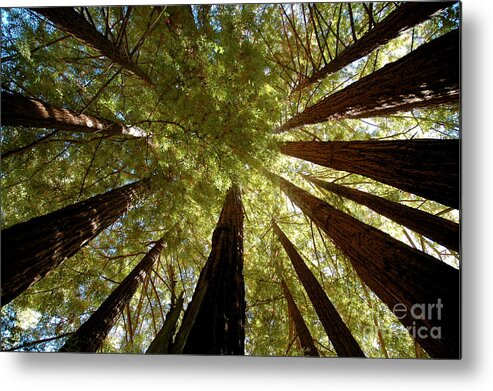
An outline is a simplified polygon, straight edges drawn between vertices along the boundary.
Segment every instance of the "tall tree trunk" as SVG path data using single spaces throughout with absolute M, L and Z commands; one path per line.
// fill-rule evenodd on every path
M 193 327 L 198 314 L 201 309 L 201 307 L 206 291 L 207 293 L 208 282 L 205 278 L 205 266 L 201 272 L 191 302 L 190 302 L 184 315 L 180 327 L 172 344 L 168 351 L 172 354 L 182 354 L 189 335 Z
M 127 185 L 63 208 L 53 212 L 10 227 L 2 230 L 1 234 L 2 242 L 1 252 L 2 256 L 1 269 L 2 273 L 1 296 L 1 304 L 5 305 L 61 264 L 65 260 L 76 253 L 103 230 L 108 227 L 131 208 L 133 204 L 147 193 L 150 187 L 149 179 Z
M 76 38 L 85 44 L 95 49 L 115 63 L 121 66 L 131 73 L 142 79 L 148 86 L 153 86 L 153 82 L 123 48 L 116 45 L 101 33 L 79 13 L 73 7 L 50 7 L 48 8 L 30 8 L 34 11 L 42 15 L 51 21 L 60 29 Z
M 460 198 L 459 180 L 460 166 L 460 140 L 415 139 L 413 140 L 384 140 L 315 142 L 288 142 L 280 145 L 281 152 L 287 155 L 306 160 L 319 165 L 362 175 L 403 190 L 443 204 L 458 209 Z
M 460 278 L 459 271 L 429 255 L 412 248 L 384 233 L 349 216 L 278 176 L 281 188 L 296 205 L 320 228 L 329 236 L 336 245 L 348 258 L 359 276 L 367 285 L 394 313 L 410 333 L 433 358 L 460 358 Z
M 137 289 L 158 259 L 164 247 L 164 238 L 160 238 L 152 248 L 129 274 L 90 317 L 73 335 L 69 337 L 65 344 L 60 348 L 59 352 L 96 352 L 101 346 L 111 329 L 115 324 L 123 310 L 129 303 Z
M 319 353 L 314 344 L 313 338 L 304 320 L 284 279 L 281 279 L 281 286 L 283 290 L 288 306 L 288 311 L 290 316 L 293 320 L 295 325 L 296 333 L 298 337 L 303 351 L 305 356 L 309 356 L 320 357 Z
M 152 342 L 146 352 L 146 354 L 166 354 L 170 353 L 170 349 L 173 341 L 173 337 L 180 314 L 183 308 L 183 301 L 184 303 L 183 295 L 181 295 L 175 304 L 171 306 L 164 323 L 161 329 Z
M 145 132 L 141 129 L 137 127 L 131 127 L 93 116 L 84 114 L 79 114 L 74 111 L 68 109 L 56 107 L 36 99 L 26 97 L 17 93 L 2 90 L 1 98 L 2 112 L 2 125 L 7 126 L 20 126 L 38 128 L 56 129 L 62 131 L 72 131 L 94 133 L 99 133 L 105 135 L 123 135 L 137 137 L 145 137 Z
M 316 178 L 305 176 L 306 179 L 320 188 L 349 199 L 367 207 L 384 216 L 448 248 L 458 252 L 459 250 L 459 234 L 460 236 L 459 224 L 453 222 L 431 214 L 418 209 L 412 208 L 371 194 L 334 183 L 327 182 Z
M 183 353 L 192 354 L 240 355 L 244 354 L 245 294 L 243 271 L 243 209 L 239 187 L 234 185 L 227 194 L 220 217 L 212 237 L 212 249 L 208 259 L 201 273 L 191 302 L 185 314 L 181 329 L 188 326 L 190 330 L 184 344 Z M 178 353 L 180 349 L 174 348 L 173 352 Z M 195 318 L 192 323 L 189 318 Z
M 276 134 L 302 126 L 326 121 L 353 118 L 364 118 L 378 116 L 385 116 L 396 112 L 442 104 L 459 103 L 459 96 L 460 52 L 459 47 L 460 37 L 457 29 L 422 46 L 400 59 L 387 65 L 343 89 L 338 91 L 323 99 L 293 117 L 277 129 Z
M 335 58 L 322 68 L 315 72 L 296 87 L 293 91 L 299 91 L 307 87 L 321 79 L 343 68 L 356 60 L 365 56 L 380 46 L 385 44 L 402 33 L 404 31 L 428 19 L 438 11 L 451 6 L 455 2 L 410 2 L 400 4 L 395 10 L 358 40 L 348 47 Z
M 364 353 L 326 294 L 314 275 L 306 265 L 294 246 L 275 222 L 272 223 L 273 228 L 290 259 L 296 272 L 308 295 L 327 334 L 339 357 L 365 357 Z

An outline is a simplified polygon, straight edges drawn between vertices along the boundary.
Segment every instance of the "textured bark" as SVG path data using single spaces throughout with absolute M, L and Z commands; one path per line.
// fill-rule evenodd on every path
M 417 209 L 400 204 L 375 195 L 333 183 L 326 182 L 316 178 L 310 177 L 304 177 L 308 180 L 320 188 L 349 199 L 367 207 L 384 216 L 448 248 L 458 252 L 459 250 L 460 233 L 459 224 L 453 222 Z
M 165 354 L 170 353 L 170 349 L 172 345 L 173 337 L 180 314 L 183 308 L 183 304 L 184 300 L 182 295 L 177 301 L 175 305 L 171 307 L 167 315 L 164 323 L 161 329 L 152 342 L 146 352 L 146 354 Z
M 239 187 L 235 185 L 229 191 L 226 197 L 220 217 L 212 236 L 212 249 L 208 259 L 199 277 L 192 301 L 185 314 L 182 327 L 192 324 L 182 353 L 193 354 L 244 355 L 245 293 L 243 271 L 243 209 Z M 195 311 L 196 315 L 193 322 L 188 320 Z M 175 348 L 173 352 L 178 353 L 179 349 Z
M 314 73 L 293 90 L 298 91 L 339 70 L 350 64 L 356 60 L 365 56 L 380 46 L 384 45 L 392 39 L 398 36 L 406 30 L 428 19 L 437 12 L 454 4 L 454 2 L 413 2 L 403 3 L 378 24 L 350 46 L 348 47 L 335 58 L 322 68 Z
M 321 286 L 311 271 L 306 265 L 294 246 L 274 221 L 272 225 L 275 233 L 279 239 L 290 259 L 297 274 L 309 297 L 322 324 L 331 342 L 339 357 L 366 357 L 344 322 Z
M 1 99 L 2 111 L 2 125 L 7 126 L 19 126 L 41 128 L 56 129 L 62 131 L 72 131 L 93 133 L 97 133 L 105 135 L 122 135 L 138 137 L 145 137 L 145 133 L 142 129 L 135 127 L 130 127 L 93 116 L 84 114 L 79 114 L 74 111 L 68 109 L 56 107 L 36 99 L 26 97 L 17 93 L 2 91 Z
M 304 320 L 284 279 L 282 279 L 281 284 L 286 300 L 288 304 L 288 310 L 290 318 L 294 321 L 296 332 L 305 356 L 310 356 L 319 357 L 319 353 L 314 344 L 313 338 Z
M 164 238 L 161 238 L 129 274 L 90 317 L 66 342 L 59 350 L 61 352 L 96 352 L 101 346 L 104 340 L 118 319 L 123 310 L 129 303 L 137 289 L 158 259 L 164 247 Z
M 422 46 L 400 59 L 387 65 L 341 90 L 334 93 L 296 115 L 276 130 L 277 134 L 302 126 L 326 121 L 353 118 L 364 118 L 387 115 L 416 108 L 426 107 L 443 104 L 459 103 L 460 52 L 459 47 L 460 37 L 457 29 Z
M 3 305 L 8 303 L 67 259 L 76 253 L 103 230 L 108 227 L 131 208 L 136 201 L 146 194 L 149 189 L 149 179 L 127 185 L 63 208 L 53 212 L 10 227 L 2 230 L 1 234 L 2 242 L 2 257 L 1 268 L 2 272 L 1 299 Z
M 460 278 L 459 271 L 431 256 L 412 248 L 382 232 L 351 217 L 285 180 L 277 177 L 282 189 L 297 206 L 320 228 L 328 235 L 335 244 L 348 258 L 358 275 L 367 285 L 394 313 L 411 334 L 433 358 L 460 358 Z M 422 307 L 432 311 L 421 312 Z
M 95 49 L 115 63 L 118 64 L 131 73 L 140 78 L 149 85 L 153 87 L 153 82 L 130 56 L 122 48 L 117 46 L 102 34 L 72 7 L 50 7 L 48 8 L 30 8 L 34 11 L 42 15 L 51 21 L 60 29 L 76 38 L 85 44 Z
M 460 201 L 459 175 L 460 171 L 460 140 L 420 139 L 413 140 L 399 140 L 387 141 L 371 140 L 367 141 L 297 142 L 288 142 L 280 145 L 281 153 L 312 162 L 319 165 L 362 175 L 403 190 L 443 204 L 458 209 Z

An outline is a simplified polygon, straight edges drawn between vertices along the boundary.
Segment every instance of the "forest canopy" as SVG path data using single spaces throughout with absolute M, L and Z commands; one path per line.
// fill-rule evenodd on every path
M 298 275 L 281 238 L 284 233 L 322 288 L 365 357 L 437 357 L 432 347 L 420 346 L 355 264 L 344 244 L 345 215 L 369 228 L 361 228 L 403 252 L 431 261 L 430 270 L 446 270 L 454 281 L 459 264 L 458 154 L 460 130 L 458 75 L 459 3 L 424 4 L 422 13 L 400 8 L 413 3 L 379 2 L 373 3 L 329 3 L 87 7 L 1 10 L 2 133 L 1 152 L 2 289 L 6 289 L 5 238 L 19 226 L 16 246 L 42 251 L 36 242 L 45 233 L 26 231 L 21 224 L 102 199 L 100 195 L 117 194 L 132 199 L 118 209 L 113 198 L 103 202 L 115 218 L 80 242 L 76 250 L 8 300 L 2 298 L 1 321 L 2 350 L 57 352 L 149 254 L 154 262 L 123 308 L 97 352 L 145 353 L 177 306 L 189 307 L 202 271 L 214 252 L 215 229 L 225 217 L 227 201 L 240 203 L 235 213 L 242 213 L 242 276 L 244 280 L 244 353 L 248 355 L 299 356 L 308 353 L 294 302 L 320 357 L 341 355 Z M 326 217 L 334 228 L 323 229 L 312 209 L 301 207 L 302 189 L 331 206 Z M 379 255 L 362 236 L 353 236 L 352 246 Z M 185 311 L 175 310 L 177 330 L 183 322 Z M 410 221 L 394 220 L 393 214 L 411 214 Z M 389 148 L 388 161 L 377 154 Z M 401 168 L 395 151 L 406 159 Z M 397 274 L 403 288 L 409 281 Z M 85 229 L 79 227 L 70 234 L 76 236 Z M 88 225 L 99 225 L 98 215 Z

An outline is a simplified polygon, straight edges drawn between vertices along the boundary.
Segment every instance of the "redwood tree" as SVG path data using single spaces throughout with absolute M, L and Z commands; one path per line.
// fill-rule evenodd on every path
M 62 352 L 96 352 L 101 346 L 111 329 L 115 324 L 124 308 L 130 301 L 138 288 L 159 258 L 159 256 L 164 247 L 164 238 L 161 238 L 118 286 L 80 328 L 72 335 L 68 339 L 59 351 Z
M 99 32 L 83 15 L 79 13 L 72 7 L 50 7 L 46 8 L 31 8 L 31 9 L 47 18 L 63 31 L 71 35 L 87 45 L 95 49 L 115 63 L 121 66 L 131 73 L 139 77 L 149 85 L 153 87 L 153 83 L 143 70 L 139 66 L 122 45 L 117 45 L 106 36 Z
M 403 190 L 441 203 L 448 206 L 458 209 L 460 200 L 459 176 L 460 170 L 460 141 L 456 139 L 441 140 L 437 139 L 415 139 L 411 140 L 392 140 L 340 141 L 323 142 L 311 141 L 289 142 L 279 145 L 282 153 L 334 169 L 362 175 Z
M 312 336 L 304 320 L 284 279 L 281 279 L 281 286 L 288 305 L 288 311 L 290 318 L 294 320 L 296 334 L 299 340 L 305 356 L 309 356 L 320 357 L 319 353 L 315 346 Z
M 320 188 L 349 199 L 358 203 L 366 206 L 378 213 L 398 223 L 403 225 L 416 232 L 423 235 L 440 244 L 455 251 L 459 251 L 459 237 L 460 233 L 459 224 L 428 213 L 421 210 L 397 203 L 375 195 L 348 187 L 339 185 L 333 182 L 327 182 L 313 177 L 305 176 L 306 179 Z
M 170 353 L 170 349 L 172 345 L 174 333 L 176 329 L 177 321 L 178 323 L 179 316 L 183 308 L 183 301 L 184 303 L 183 295 L 181 295 L 175 304 L 171 306 L 169 311 L 166 316 L 166 318 L 162 327 L 150 345 L 145 354 L 165 354 Z
M 455 3 L 435 1 L 433 2 L 413 2 L 399 3 L 398 7 L 359 39 L 348 47 L 322 68 L 316 71 L 309 77 L 302 81 L 293 91 L 298 91 L 335 72 L 350 64 L 354 61 L 367 55 L 374 50 L 390 41 L 404 31 L 428 19 L 439 10 L 446 8 Z
M 335 244 L 347 257 L 361 279 L 394 313 L 411 334 L 433 358 L 460 358 L 460 279 L 458 270 L 425 253 L 412 248 L 384 233 L 349 216 L 280 177 L 276 177 L 282 189 L 295 204 L 320 228 L 330 237 Z
M 65 260 L 75 254 L 103 230 L 108 227 L 131 208 L 135 202 L 147 194 L 150 187 L 150 179 L 132 183 L 44 215 L 2 230 L 1 234 L 2 242 L 1 253 L 2 257 L 1 268 L 2 273 L 1 296 L 1 304 L 5 305 L 61 264 Z
M 212 237 L 212 249 L 207 261 L 199 277 L 194 294 L 185 314 L 181 328 L 189 327 L 186 337 L 186 341 L 181 340 L 177 334 L 177 340 L 184 344 L 182 353 L 195 354 L 240 355 L 244 354 L 245 294 L 243 271 L 243 207 L 241 199 L 240 188 L 236 184 L 229 190 L 224 202 L 220 217 Z M 174 348 L 173 353 L 180 353 L 179 349 Z
M 145 137 L 144 131 L 140 128 L 128 126 L 90 115 L 84 114 L 79 114 L 72 110 L 57 107 L 36 99 L 26 97 L 18 93 L 2 90 L 1 98 L 2 110 L 2 125 L 55 129 L 63 131 L 74 131 L 94 133 L 100 133 L 106 135 L 125 135 L 137 137 Z
M 460 38 L 458 30 L 454 30 L 428 43 L 424 44 L 404 57 L 370 74 L 345 88 L 334 93 L 296 115 L 276 130 L 278 133 L 302 126 L 332 120 L 351 118 L 364 118 L 378 116 L 386 116 L 396 112 L 435 105 L 455 103 L 459 103 L 459 96 L 460 52 L 459 48 Z
M 294 246 L 275 222 L 272 225 L 275 233 L 279 239 L 290 259 L 297 274 L 309 297 L 322 324 L 331 342 L 339 357 L 365 357 L 365 356 L 359 345 L 344 322 L 314 275 L 306 265 Z

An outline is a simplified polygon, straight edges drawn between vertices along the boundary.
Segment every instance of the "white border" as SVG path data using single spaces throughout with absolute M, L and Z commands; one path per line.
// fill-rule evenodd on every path
M 492 208 L 493 152 L 492 99 L 493 51 L 493 2 L 484 0 L 463 0 L 462 88 L 463 118 L 462 180 L 463 196 L 463 315 L 463 359 L 459 361 L 375 360 L 280 358 L 199 357 L 181 356 L 154 357 L 115 355 L 100 356 L 77 354 L 25 354 L 0 352 L 0 383 L 3 389 L 23 389 L 51 390 L 61 387 L 73 390 L 126 390 L 130 389 L 149 390 L 220 390 L 226 388 L 234 390 L 304 390 L 313 387 L 330 390 L 414 390 L 419 389 L 450 390 L 491 389 L 493 366 L 493 322 L 492 318 L 493 308 L 493 258 L 491 248 L 493 237 L 490 227 L 493 221 Z M 50 0 L 36 1 L 0 0 L 0 6 L 40 6 L 73 4 Z M 160 1 L 89 1 L 79 0 L 77 5 L 112 4 L 156 4 Z M 187 2 L 176 0 L 174 4 Z

